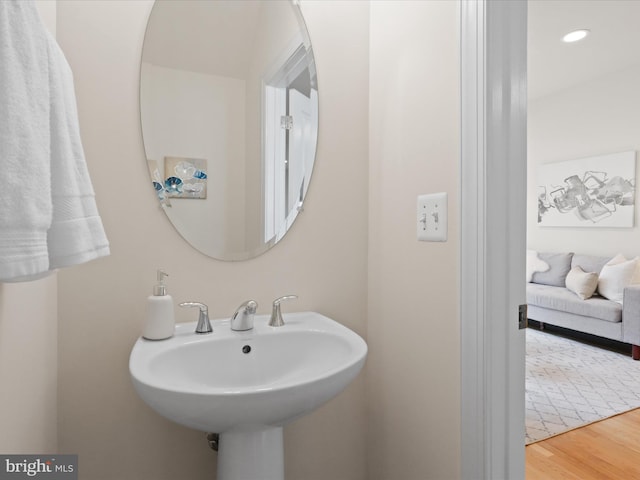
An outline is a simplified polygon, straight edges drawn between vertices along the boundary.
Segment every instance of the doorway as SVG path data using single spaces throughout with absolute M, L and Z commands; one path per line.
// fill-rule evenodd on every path
M 461 280 L 462 405 L 462 479 L 524 478 L 524 401 L 524 340 L 513 327 L 514 303 L 524 300 L 524 254 L 526 240 L 526 92 L 521 87 L 526 85 L 527 29 L 527 2 L 502 2 L 461 0 L 462 100 L 462 119 Z M 555 5 L 575 2 L 547 2 Z
M 291 225 L 301 210 L 313 166 L 317 141 L 318 109 L 318 95 L 315 74 L 310 68 L 312 52 L 306 48 L 301 38 L 295 38 L 282 60 L 277 60 L 263 79 L 262 94 L 263 99 L 262 138 L 262 187 L 264 206 L 262 214 L 263 240 L 265 244 L 279 240 Z
M 640 18 L 640 3 L 593 0 L 573 0 L 548 2 L 530 2 L 528 8 L 528 186 L 527 248 L 540 252 L 572 252 L 611 258 L 618 253 L 635 255 L 640 235 L 637 228 L 604 228 L 612 211 L 622 214 L 634 201 L 619 208 L 622 202 L 593 203 L 586 212 L 590 213 L 585 221 L 580 209 L 565 209 L 573 220 L 587 225 L 558 227 L 549 219 L 553 214 L 562 218 L 563 204 L 560 196 L 550 205 L 550 211 L 544 211 L 547 196 L 542 181 L 538 182 L 539 174 L 561 162 L 597 157 L 604 159 L 595 170 L 608 170 L 606 159 L 620 152 L 640 149 L 637 133 L 640 128 L 640 97 L 637 86 L 640 81 L 640 56 L 633 47 L 640 41 L 637 25 Z M 566 178 L 566 187 L 576 181 L 583 188 L 590 190 L 606 178 L 606 173 L 588 171 L 577 178 Z M 566 431 L 566 425 L 576 425 L 579 421 L 566 421 L 572 414 L 566 413 L 564 418 L 559 414 L 556 428 L 543 425 L 533 440 L 543 439 L 550 434 Z M 584 423 L 608 416 L 609 412 L 596 409 L 593 417 L 574 416 Z M 570 412 L 571 406 L 554 412 Z M 543 206 L 537 216 L 537 201 Z M 566 330 L 574 338 L 581 334 Z M 572 369 L 573 379 L 581 375 Z M 618 409 L 625 410 L 623 402 Z

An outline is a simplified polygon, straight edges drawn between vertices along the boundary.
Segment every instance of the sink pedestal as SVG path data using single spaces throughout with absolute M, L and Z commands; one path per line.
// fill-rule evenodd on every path
M 133 348 L 130 356 L 129 367 L 134 387 L 142 399 L 162 416 L 184 426 L 204 432 L 219 433 L 217 480 L 284 480 L 283 425 L 311 412 L 343 391 L 361 370 L 367 356 L 367 345 L 359 335 L 333 320 L 313 312 L 302 312 L 287 315 L 285 327 L 269 327 L 269 315 L 255 316 L 253 330 L 240 332 L 231 330 L 228 319 L 212 321 L 214 332 L 208 335 L 196 334 L 196 322 L 176 324 L 174 337 L 157 342 L 139 338 Z
M 266 428 L 234 430 L 219 434 L 219 444 L 217 470 L 217 480 L 284 480 L 284 466 L 283 431 L 282 427 L 264 427 Z

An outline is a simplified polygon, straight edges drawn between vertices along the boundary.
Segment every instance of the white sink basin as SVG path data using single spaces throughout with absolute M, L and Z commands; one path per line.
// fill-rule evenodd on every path
M 355 333 L 334 321 L 317 313 L 306 312 L 287 314 L 284 327 L 268 327 L 268 315 L 256 316 L 253 330 L 242 332 L 231 331 L 228 320 L 212 321 L 214 332 L 207 335 L 194 334 L 196 322 L 177 324 L 175 336 L 165 341 L 151 341 L 141 338 L 136 342 L 130 357 L 130 370 L 135 388 L 143 400 L 161 415 L 183 425 L 204 431 L 220 433 L 241 425 L 281 425 L 311 411 L 343 390 L 363 367 L 367 351 L 366 343 Z
M 313 410 L 342 391 L 357 375 L 365 362 L 367 346 L 360 336 L 338 323 L 316 312 L 287 313 L 283 327 L 268 327 L 269 315 L 256 315 L 253 330 L 243 332 L 231 331 L 228 319 L 212 321 L 213 333 L 204 335 L 194 334 L 196 322 L 177 324 L 174 337 L 159 342 L 139 338 L 131 353 L 129 367 L 136 391 L 146 403 L 164 417 L 183 425 L 208 432 L 262 432 L 282 425 Z M 225 445 L 225 436 L 220 436 L 221 450 Z

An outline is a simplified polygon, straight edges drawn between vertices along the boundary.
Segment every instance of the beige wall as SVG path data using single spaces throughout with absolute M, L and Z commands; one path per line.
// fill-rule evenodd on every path
M 20 284 L 0 284 L 0 453 L 48 453 L 57 451 L 57 323 L 56 274 L 44 279 Z
M 585 228 L 540 227 L 537 223 L 537 167 L 542 164 L 627 151 L 640 151 L 640 89 L 640 65 L 622 70 L 547 96 L 531 100 L 528 107 L 528 209 L 527 238 L 528 248 L 540 251 L 572 251 L 580 253 L 610 256 L 620 253 L 632 257 L 640 254 L 640 209 L 637 201 L 635 209 L 635 226 L 631 228 Z M 640 175 L 636 161 L 636 186 Z
M 368 341 L 370 348 L 367 370 L 369 480 L 396 480 L 454 479 L 460 477 L 460 366 L 458 306 L 458 230 L 459 58 L 456 2 L 444 1 L 416 2 L 371 1 L 370 51 L 370 172 Z M 417 194 L 445 191 L 449 194 L 449 240 L 445 243 L 416 242 Z
M 165 421 L 139 400 L 132 388 L 128 371 L 128 353 L 142 329 L 146 297 L 150 294 L 157 266 L 169 271 L 168 286 L 176 302 L 197 299 L 208 304 L 213 318 L 229 316 L 242 301 L 253 298 L 260 303 L 259 313 L 269 313 L 271 300 L 286 293 L 297 293 L 301 298 L 286 308 L 293 310 L 317 310 L 366 335 L 367 262 L 368 2 L 304 2 L 302 6 L 312 38 L 321 84 L 318 158 L 304 211 L 283 241 L 256 260 L 226 264 L 203 256 L 185 243 L 164 216 L 150 187 L 140 133 L 138 99 L 139 58 L 145 25 L 151 1 L 59 1 L 58 6 L 58 37 L 74 71 L 83 141 L 100 211 L 111 243 L 112 256 L 59 273 L 59 451 L 79 454 L 83 480 L 213 479 L 215 456 L 207 447 L 204 434 Z M 344 393 L 313 414 L 285 428 L 286 471 L 289 479 L 360 480 L 366 479 L 364 375 L 359 377 Z M 194 311 L 178 311 L 178 321 L 195 321 Z
M 55 274 L 44 279 L 32 282 L 0 285 L 0 453 L 48 453 L 57 451 L 57 280 Z M 55 35 L 56 29 L 56 2 L 40 0 L 36 3 L 45 26 Z
M 229 264 L 204 257 L 183 242 L 157 205 L 153 191 L 138 187 L 149 184 L 140 135 L 138 104 L 138 64 L 145 23 L 152 2 L 101 1 L 77 2 L 64 0 L 58 4 L 59 39 L 74 70 L 84 145 L 100 209 L 112 247 L 112 256 L 59 273 L 59 451 L 79 453 L 83 480 L 212 478 L 216 457 L 205 444 L 204 435 L 163 420 L 141 402 L 131 387 L 127 366 L 129 352 L 142 327 L 146 295 L 150 294 L 157 266 L 170 271 L 169 288 L 176 301 L 199 300 L 208 303 L 213 317 L 229 316 L 241 301 L 254 297 L 260 304 L 259 313 L 268 313 L 271 299 L 285 293 L 298 293 L 301 299 L 290 309 L 315 310 L 337 319 L 367 338 L 371 350 L 366 370 L 346 392 L 316 412 L 285 428 L 287 478 L 303 480 L 413 480 L 458 478 L 460 452 L 458 278 L 458 66 L 456 2 L 304 1 L 302 7 L 314 47 L 320 86 L 320 131 L 318 157 L 304 212 L 281 244 L 257 259 Z M 449 191 L 449 242 L 421 244 L 415 240 L 416 195 L 438 191 Z M 179 321 L 193 320 L 193 312 L 178 311 Z

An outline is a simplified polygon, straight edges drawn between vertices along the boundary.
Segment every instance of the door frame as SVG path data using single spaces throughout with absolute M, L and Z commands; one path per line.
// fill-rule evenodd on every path
M 526 187 L 526 94 L 527 0 L 460 0 L 461 82 L 460 239 L 461 413 L 461 478 L 471 480 L 524 479 L 524 331 L 517 328 L 518 305 L 525 303 Z

